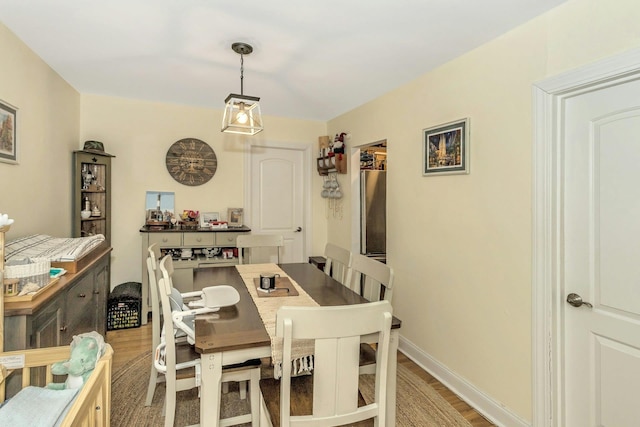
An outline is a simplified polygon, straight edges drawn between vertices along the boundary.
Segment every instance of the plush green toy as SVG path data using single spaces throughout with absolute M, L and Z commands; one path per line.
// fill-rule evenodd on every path
M 52 365 L 51 372 L 55 375 L 67 375 L 67 380 L 63 383 L 49 383 L 46 388 L 55 389 L 76 389 L 81 388 L 94 369 L 97 361 L 102 355 L 104 350 L 104 340 L 102 336 L 95 331 L 89 333 L 81 334 L 73 337 L 70 356 L 68 360 L 57 362 Z

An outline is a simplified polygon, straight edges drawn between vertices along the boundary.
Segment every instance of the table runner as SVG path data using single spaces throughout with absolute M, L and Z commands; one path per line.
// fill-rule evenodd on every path
M 237 265 L 236 268 L 242 278 L 244 283 L 256 306 L 271 340 L 272 361 L 274 368 L 274 376 L 277 380 L 282 375 L 282 338 L 275 338 L 275 323 L 277 310 L 282 306 L 319 306 L 294 280 L 275 264 L 269 264 L 249 264 Z M 288 296 L 265 298 L 259 297 L 253 280 L 266 273 L 273 274 L 277 273 L 282 277 L 288 277 L 295 288 L 298 292 L 298 296 Z M 313 368 L 313 358 L 314 344 L 313 340 L 294 340 L 292 344 L 292 373 L 297 375 L 310 372 Z

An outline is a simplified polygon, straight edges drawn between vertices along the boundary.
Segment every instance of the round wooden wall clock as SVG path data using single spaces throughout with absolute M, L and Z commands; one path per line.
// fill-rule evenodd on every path
M 217 158 L 215 153 L 211 147 L 206 143 L 198 139 L 192 138 L 185 138 L 174 143 L 168 150 L 166 156 L 166 166 L 169 173 L 177 182 L 190 186 L 196 186 L 201 185 L 209 181 L 213 176 L 217 169 Z

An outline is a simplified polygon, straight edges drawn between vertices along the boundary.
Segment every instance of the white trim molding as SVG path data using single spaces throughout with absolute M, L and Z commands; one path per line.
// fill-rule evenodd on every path
M 640 49 L 634 49 L 543 81 L 533 85 L 533 109 L 534 113 L 532 201 L 533 206 L 532 237 L 532 375 L 532 409 L 534 426 L 562 426 L 564 418 L 562 356 L 562 321 L 561 312 L 564 296 L 561 280 L 562 208 L 563 142 L 561 138 L 564 121 L 564 102 L 567 98 L 631 80 L 640 78 Z
M 498 426 L 511 427 L 525 427 L 529 426 L 528 422 L 524 420 L 512 412 L 502 404 L 484 393 L 464 378 L 449 369 L 444 365 L 430 355 L 426 353 L 404 337 L 400 336 L 399 345 L 399 350 L 430 374 L 437 379 L 460 398 L 475 409 L 490 421 Z

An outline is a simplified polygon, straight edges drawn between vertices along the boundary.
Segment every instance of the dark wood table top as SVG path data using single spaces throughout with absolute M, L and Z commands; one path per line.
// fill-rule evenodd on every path
M 270 338 L 259 315 L 258 311 L 242 279 L 235 266 L 203 268 L 194 270 L 194 289 L 198 290 L 208 286 L 227 284 L 237 289 L 240 295 L 240 300 L 235 306 L 221 308 L 217 315 L 218 319 L 210 319 L 210 315 L 197 316 L 195 330 L 196 336 L 195 349 L 200 353 L 208 353 L 256 347 L 270 346 Z M 279 267 L 294 280 L 321 306 L 330 306 L 367 303 L 366 299 L 341 284 L 308 262 L 295 264 L 280 264 Z M 394 316 L 391 328 L 400 328 L 402 322 Z

